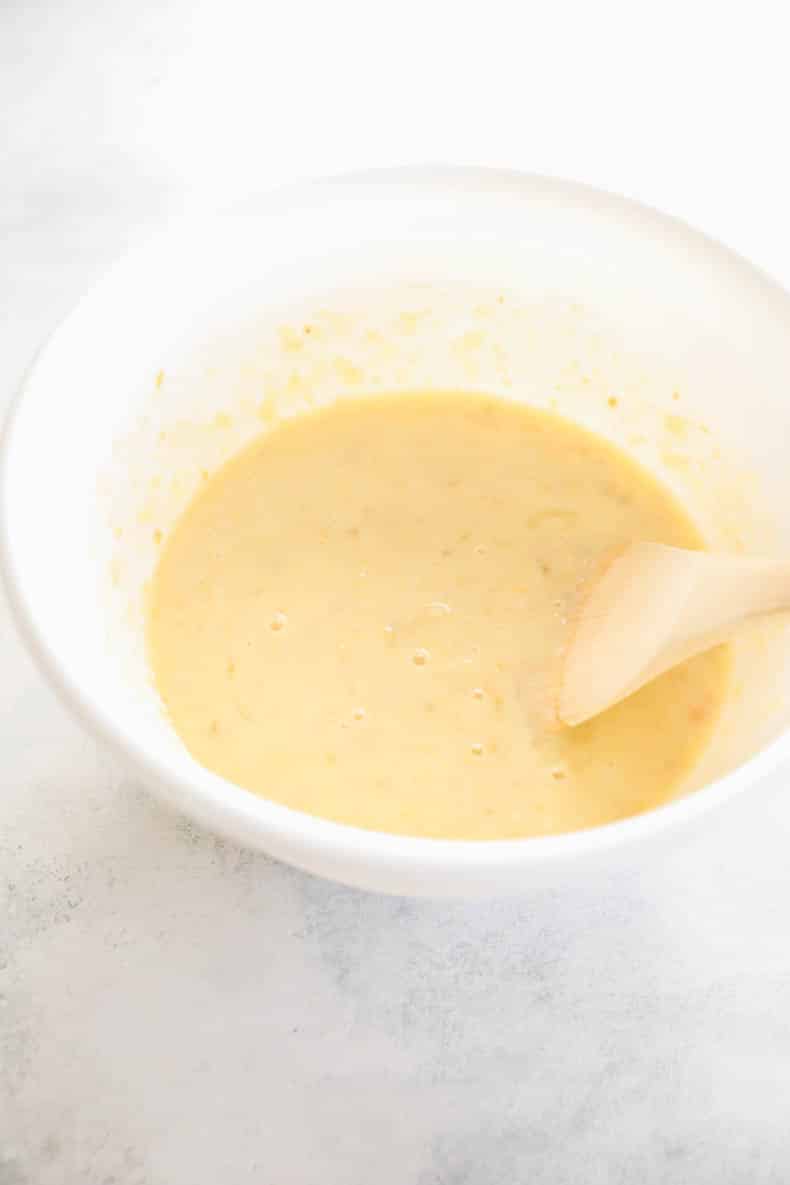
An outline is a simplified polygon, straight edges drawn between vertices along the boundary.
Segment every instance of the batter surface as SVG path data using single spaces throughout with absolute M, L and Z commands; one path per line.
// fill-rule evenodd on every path
M 549 723 L 548 704 L 568 603 L 587 567 L 611 546 L 636 538 L 700 547 L 698 531 L 667 490 L 609 443 L 558 417 L 481 395 L 432 393 L 348 401 L 287 421 L 235 457 L 206 484 L 165 542 L 153 583 L 149 625 L 150 658 L 156 684 L 174 726 L 197 761 L 255 793 L 311 813 L 358 826 L 408 835 L 485 840 L 573 831 L 641 812 L 671 797 L 708 738 L 727 687 L 728 654 L 722 649 L 697 657 L 583 727 L 558 730 Z

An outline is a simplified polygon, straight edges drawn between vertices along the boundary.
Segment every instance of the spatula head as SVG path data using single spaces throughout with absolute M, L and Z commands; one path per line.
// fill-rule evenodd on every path
M 569 624 L 567 643 L 562 656 L 555 708 L 559 721 L 572 726 L 583 722 L 622 699 L 683 658 L 682 647 L 687 638 L 683 613 L 696 580 L 695 556 L 700 554 L 653 543 L 633 543 L 608 554 L 582 590 Z

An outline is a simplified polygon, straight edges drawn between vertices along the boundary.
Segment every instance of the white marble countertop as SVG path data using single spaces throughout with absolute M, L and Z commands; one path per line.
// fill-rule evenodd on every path
M 161 808 L 66 716 L 22 652 L 3 604 L 0 629 L 0 1185 L 561 1185 L 781 1183 L 790 1179 L 790 816 L 783 781 L 636 880 L 617 874 L 574 891 L 474 906 L 407 902 L 365 895 L 317 881 L 203 835 Z M 756 2 L 738 22 L 693 6 L 561 3 L 517 36 L 498 0 L 464 18 L 456 6 L 404 3 L 395 10 L 357 2 L 268 7 L 242 3 L 5 0 L 0 11 L 0 393 L 7 398 L 37 344 L 100 268 L 147 222 L 184 207 L 221 204 L 299 175 L 408 160 L 440 159 L 518 166 L 573 176 L 638 196 L 705 226 L 790 282 L 785 118 L 790 96 L 779 10 Z M 452 15 L 452 53 L 438 53 Z

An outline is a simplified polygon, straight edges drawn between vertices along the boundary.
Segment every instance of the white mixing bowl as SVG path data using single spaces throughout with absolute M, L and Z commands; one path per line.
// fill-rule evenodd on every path
M 408 839 L 333 824 L 253 796 L 197 765 L 170 728 L 149 680 L 143 641 L 145 591 L 161 541 L 201 479 L 274 419 L 341 396 L 419 387 L 479 389 L 554 408 L 617 440 L 677 490 L 716 546 L 777 551 L 785 547 L 790 526 L 790 297 L 744 261 L 684 226 L 626 201 L 571 185 L 524 175 L 461 169 L 421 169 L 378 173 L 312 184 L 278 194 L 246 215 L 177 224 L 122 260 L 56 331 L 29 372 L 7 425 L 2 472 L 2 566 L 20 629 L 47 677 L 81 718 L 133 765 L 152 790 L 204 825 L 307 870 L 348 883 L 394 893 L 463 896 L 516 892 L 538 883 L 560 886 L 598 866 L 622 864 L 690 825 L 762 781 L 786 755 L 790 668 L 785 628 L 755 631 L 737 647 L 735 693 L 704 759 L 678 801 L 636 818 L 565 837 L 474 843 Z

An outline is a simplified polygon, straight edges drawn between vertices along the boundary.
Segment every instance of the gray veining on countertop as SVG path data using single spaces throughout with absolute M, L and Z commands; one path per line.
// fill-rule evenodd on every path
M 409 902 L 361 894 L 312 879 L 202 834 L 155 802 L 66 716 L 23 653 L 3 602 L 0 621 L 0 1185 L 632 1185 L 778 1185 L 790 1179 L 790 814 L 783 778 L 694 839 L 637 876 L 612 874 L 569 892 L 480 904 Z M 213 123 L 203 86 L 214 20 L 207 4 L 67 0 L 61 5 L 7 1 L 0 8 L 0 150 L 0 387 L 6 399 L 42 338 L 91 279 L 147 222 L 205 197 L 216 149 L 219 170 L 229 166 L 221 95 Z M 361 156 L 366 137 L 338 110 L 335 142 L 314 103 L 266 125 L 268 165 L 240 165 L 244 185 L 381 160 Z M 715 206 L 720 231 L 768 263 L 770 242 L 759 233 L 788 203 L 778 173 L 757 180 L 726 208 L 709 200 L 732 166 L 713 146 L 703 189 L 674 192 L 681 213 Z M 626 156 L 649 197 L 670 202 L 668 154 L 649 175 L 633 139 L 626 154 L 614 139 L 609 167 L 614 187 Z M 432 123 L 403 107 L 404 133 L 388 121 L 391 160 L 441 155 L 423 127 Z M 221 9 L 244 43 L 245 6 L 230 0 Z M 186 147 L 175 142 L 194 101 L 198 120 Z M 515 164 L 552 168 L 554 161 L 515 155 Z M 235 133 L 248 153 L 249 112 Z M 304 135 L 316 118 L 321 133 L 311 147 Z M 775 264 L 790 275 L 790 246 Z M 765 193 L 760 221 L 746 216 Z M 765 104 L 780 122 L 787 103 Z M 326 66 L 341 76 L 349 57 Z M 257 55 L 245 44 L 245 69 Z
M 479 905 L 403 902 L 330 886 L 198 833 L 149 799 L 65 721 L 46 693 L 37 691 L 3 717 L 13 731 L 17 776 L 4 790 L 3 868 L 10 878 L 1 978 L 3 1185 L 85 1180 L 146 1185 L 227 1181 L 417 1182 L 780 1181 L 789 1159 L 790 1020 L 786 1010 L 790 971 L 786 916 L 788 812 L 774 795 L 761 818 L 679 850 L 668 864 L 638 878 L 612 878 L 575 892 Z

